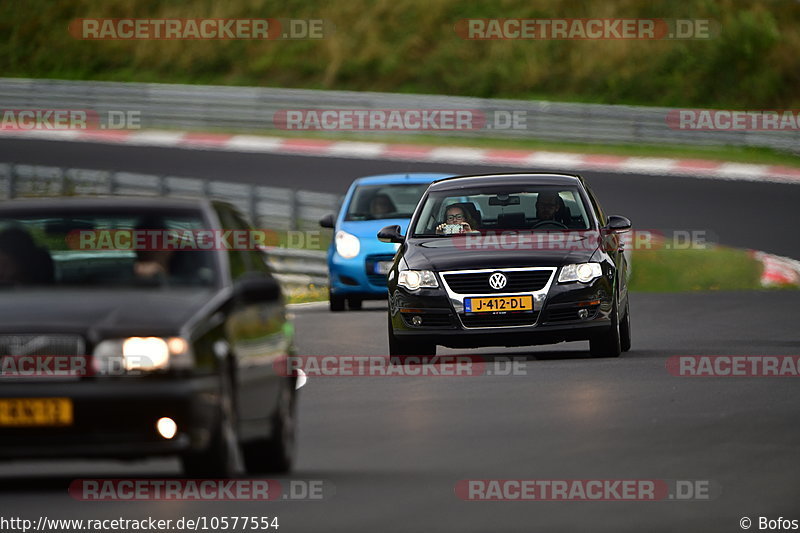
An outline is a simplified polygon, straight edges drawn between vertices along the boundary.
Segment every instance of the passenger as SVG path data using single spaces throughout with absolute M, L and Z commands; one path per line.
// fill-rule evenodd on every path
M 445 222 L 437 226 L 435 230 L 437 234 L 470 233 L 478 233 L 477 229 L 473 229 L 475 223 L 465 211 L 464 208 L 458 205 L 452 205 L 447 208 L 445 215 Z M 449 231 L 447 226 L 457 225 L 461 225 L 461 230 L 456 232 Z

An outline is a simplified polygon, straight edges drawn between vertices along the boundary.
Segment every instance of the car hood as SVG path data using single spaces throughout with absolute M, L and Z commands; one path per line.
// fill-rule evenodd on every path
M 21 333 L 46 332 L 77 333 L 97 338 L 103 338 L 113 335 L 143 336 L 174 335 L 215 295 L 216 289 L 196 288 L 162 290 L 153 288 L 112 290 L 61 288 L 18 288 L 0 290 L 0 333 Z
M 531 245 L 529 241 L 517 241 L 510 239 L 501 242 L 456 237 L 450 238 L 408 239 L 407 244 L 408 248 L 404 255 L 410 269 L 432 269 L 437 271 L 492 268 L 508 268 L 532 266 L 558 266 L 589 261 L 598 247 L 597 240 L 590 237 L 583 238 L 569 245 L 560 246 L 550 246 L 548 250 Z

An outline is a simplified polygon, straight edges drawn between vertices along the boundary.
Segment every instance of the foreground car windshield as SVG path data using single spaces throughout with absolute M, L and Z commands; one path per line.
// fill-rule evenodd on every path
M 66 213 L 39 211 L 29 214 L 0 215 L 0 287 L 20 285 L 93 286 L 160 286 L 212 286 L 217 278 L 213 252 L 202 250 L 180 250 L 174 245 L 169 249 L 146 238 L 137 242 L 131 238 L 138 234 L 185 235 L 205 228 L 200 214 L 194 211 L 138 214 L 113 212 Z
M 352 221 L 397 218 L 410 218 L 420 198 L 429 184 L 393 184 L 391 185 L 362 185 L 357 187 L 349 204 L 345 220 Z
M 591 230 L 591 220 L 587 214 L 587 209 L 582 197 L 576 187 L 533 186 L 522 189 L 517 186 L 475 190 L 464 189 L 429 192 L 414 225 L 413 237 L 443 236 L 461 233 L 458 225 L 468 224 L 468 229 L 474 232 L 561 230 Z

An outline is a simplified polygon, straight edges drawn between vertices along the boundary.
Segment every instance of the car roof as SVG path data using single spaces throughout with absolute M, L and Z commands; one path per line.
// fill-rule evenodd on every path
M 453 174 L 443 173 L 415 172 L 417 173 L 399 173 L 375 175 L 358 178 L 353 182 L 356 184 L 374 184 L 372 185 L 387 184 L 418 183 L 428 183 L 445 178 L 453 177 Z
M 143 196 L 73 196 L 69 197 L 44 197 L 17 199 L 9 200 L 0 202 L 0 212 L 68 210 L 69 211 L 94 210 L 99 209 L 126 210 L 131 209 L 140 210 L 144 212 L 155 209 L 173 209 L 180 210 L 193 208 L 203 210 L 210 207 L 210 201 L 200 198 L 170 198 Z
M 583 185 L 583 180 L 579 175 L 571 174 L 536 172 L 520 172 L 518 173 L 500 173 L 476 175 L 458 176 L 437 180 L 431 184 L 429 191 L 439 191 L 486 186 L 505 185 Z

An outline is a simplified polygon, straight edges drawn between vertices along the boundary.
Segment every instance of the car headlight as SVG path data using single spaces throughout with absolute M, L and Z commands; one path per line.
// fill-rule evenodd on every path
M 189 368 L 194 364 L 193 356 L 189 343 L 181 337 L 162 338 L 158 337 L 129 337 L 131 338 L 106 340 L 99 343 L 93 353 L 93 370 L 100 375 L 112 375 L 181 368 Z
M 360 241 L 356 236 L 340 230 L 336 233 L 335 238 L 336 252 L 345 259 L 349 259 L 357 256 L 360 250 Z
M 591 263 L 569 264 L 562 267 L 561 271 L 558 278 L 558 282 L 562 283 L 578 281 L 583 283 L 587 283 L 598 277 L 602 276 L 602 272 L 601 263 Z
M 432 271 L 426 270 L 419 271 L 417 270 L 404 270 L 399 272 L 398 281 L 398 285 L 402 286 L 410 290 L 416 290 L 420 288 L 438 288 L 438 283 L 435 275 Z

